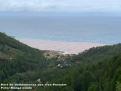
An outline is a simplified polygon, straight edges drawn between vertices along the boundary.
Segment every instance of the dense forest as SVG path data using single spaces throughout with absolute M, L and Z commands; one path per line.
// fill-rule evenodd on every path
M 95 47 L 85 51 L 84 52 L 77 55 L 65 55 L 54 52 L 53 55 L 55 56 L 51 57 L 47 57 L 51 55 L 48 51 L 43 51 L 36 49 L 30 47 L 3 33 L 0 33 L 0 83 L 63 83 L 67 84 L 67 86 L 59 87 L 60 86 L 36 87 L 29 91 L 121 91 L 121 44 L 103 46 L 101 47 Z M 45 53 L 49 53 L 46 56 Z M 13 90 L 8 90 L 11 91 L 15 91 Z

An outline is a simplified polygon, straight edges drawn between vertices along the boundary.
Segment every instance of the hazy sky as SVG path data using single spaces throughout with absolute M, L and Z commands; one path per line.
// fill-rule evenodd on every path
M 106 12 L 104 11 L 113 12 L 121 12 L 121 0 L 0 0 L 0 11 L 40 11 L 38 12 L 43 11 L 78 11 L 76 12 L 81 11 L 102 11 Z

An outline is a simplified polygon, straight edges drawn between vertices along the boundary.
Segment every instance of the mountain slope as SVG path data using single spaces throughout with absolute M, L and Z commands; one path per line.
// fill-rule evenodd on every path
M 21 43 L 13 38 L 10 37 L 3 33 L 0 33 L 0 70 L 1 68 L 0 73 L 0 81 L 3 81 L 8 78 L 16 74 L 16 73 L 20 73 L 29 71 L 30 70 L 34 70 L 38 68 L 40 68 L 45 65 L 43 64 L 46 63 L 46 59 L 44 57 L 42 53 L 43 53 L 43 52 L 36 49 L 30 47 L 22 43 Z
M 1 33 L 0 34 L 0 48 L 2 52 L 3 50 L 3 52 L 7 51 L 7 53 L 12 51 L 9 51 L 13 49 L 13 51 L 18 52 L 18 51 L 25 52 L 32 52 L 30 53 L 35 52 L 33 53 L 37 52 L 35 53 L 39 52 L 40 54 L 40 51 L 36 49 L 30 47 L 26 45 L 11 37 L 6 35 L 7 34 Z
M 111 58 L 120 54 L 121 54 L 121 44 L 117 44 L 115 45 L 110 45 L 99 47 L 90 48 L 89 50 L 84 51 L 84 52 L 77 55 L 73 57 L 73 60 L 77 60 L 92 63 L 90 64 L 94 63 L 104 60 Z
M 47 54 L 46 51 L 44 51 L 38 50 L 30 47 L 10 37 L 3 33 L 0 33 L 0 83 L 39 83 L 37 79 L 41 79 L 41 83 L 64 83 L 68 85 L 65 87 L 41 87 L 35 88 L 31 91 L 121 91 L 121 44 L 112 45 L 100 47 L 92 48 L 77 55 L 65 55 L 67 56 L 57 54 L 56 57 L 49 57 L 44 58 L 46 53 L 46 56 L 50 55 L 49 52 L 53 54 L 54 52 L 49 51 Z

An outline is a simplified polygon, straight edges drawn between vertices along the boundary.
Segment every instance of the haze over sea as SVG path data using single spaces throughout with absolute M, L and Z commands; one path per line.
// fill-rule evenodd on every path
M 19 13 L 1 13 L 0 16 L 0 31 L 8 34 L 31 46 L 41 49 L 46 50 L 46 49 L 49 50 L 49 49 L 53 50 L 64 51 L 68 53 L 76 53 L 94 46 L 97 46 L 105 44 L 111 44 L 120 43 L 121 41 L 121 25 L 120 27 L 121 21 L 121 16 L 113 15 L 98 13 L 77 13 L 73 14 L 65 13 L 67 14 L 58 13 L 52 14 L 54 13 L 41 13 L 35 14 L 23 13 L 17 14 Z M 88 48 L 83 46 L 87 46 L 88 44 Z

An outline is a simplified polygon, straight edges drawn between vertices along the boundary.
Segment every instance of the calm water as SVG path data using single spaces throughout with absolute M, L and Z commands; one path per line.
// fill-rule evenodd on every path
M 74 16 L 39 16 L 35 15 L 26 16 L 22 15 L 6 16 L 0 15 L 0 30 L 1 32 L 5 32 L 10 35 L 17 37 L 15 38 L 41 39 L 53 40 L 68 41 L 87 42 L 93 42 L 109 43 L 117 43 L 121 42 L 121 17 L 119 16 L 87 16 L 89 15 L 83 16 L 78 16 L 80 15 Z

